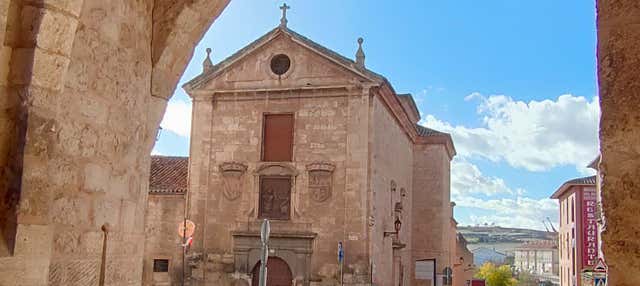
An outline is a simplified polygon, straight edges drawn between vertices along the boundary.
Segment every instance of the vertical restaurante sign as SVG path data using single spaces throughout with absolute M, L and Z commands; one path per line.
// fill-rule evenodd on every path
M 598 260 L 597 224 L 596 215 L 596 194 L 595 190 L 587 189 L 583 189 L 582 196 L 582 213 L 583 233 L 582 263 L 583 267 L 591 267 L 595 266 Z

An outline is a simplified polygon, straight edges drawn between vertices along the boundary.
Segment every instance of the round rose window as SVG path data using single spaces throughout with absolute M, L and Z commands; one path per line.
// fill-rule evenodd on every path
M 290 59 L 287 55 L 281 54 L 279 54 L 274 56 L 271 60 L 270 66 L 273 73 L 280 76 L 286 73 L 289 69 L 291 64 Z

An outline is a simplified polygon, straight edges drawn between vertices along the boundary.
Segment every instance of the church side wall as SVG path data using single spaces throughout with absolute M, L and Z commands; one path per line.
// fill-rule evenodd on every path
M 366 282 L 369 269 L 367 244 L 366 195 L 368 119 L 367 109 L 369 97 L 362 94 L 360 90 L 350 93 L 344 90 L 331 96 L 303 97 L 286 97 L 266 95 L 259 99 L 227 98 L 195 101 L 191 152 L 190 181 L 190 217 L 197 225 L 194 245 L 191 254 L 199 257 L 198 264 L 191 272 L 191 276 L 199 281 L 208 281 L 202 285 L 227 285 L 237 279 L 250 279 L 250 273 L 256 263 L 251 261 L 239 262 L 238 252 L 234 252 L 234 232 L 258 232 L 261 220 L 257 218 L 258 214 L 259 174 L 255 172 L 266 163 L 261 161 L 262 122 L 264 113 L 294 113 L 294 132 L 293 161 L 278 164 L 292 167 L 298 175 L 294 176 L 291 198 L 291 219 L 287 221 L 271 220 L 271 234 L 294 233 L 316 233 L 310 261 L 310 278 L 315 281 L 336 281 L 338 271 L 337 254 L 337 243 L 343 240 L 345 252 L 345 280 Z M 308 186 L 309 176 L 305 166 L 315 162 L 326 162 L 334 165 L 331 196 L 322 202 L 312 199 Z M 239 197 L 233 197 L 234 189 L 228 189 L 219 167 L 222 163 L 234 162 L 248 166 L 240 179 Z M 274 246 L 270 255 L 284 257 L 297 280 L 296 273 L 307 272 L 300 268 L 304 263 L 291 263 L 288 251 Z M 305 255 L 299 254 L 296 259 L 302 259 Z M 242 266 L 242 272 L 237 269 L 238 265 Z
M 436 259 L 436 273 L 440 284 L 442 280 L 441 276 L 445 267 L 452 267 L 451 258 L 450 240 L 455 240 L 451 227 L 450 180 L 450 160 L 444 145 L 430 144 L 414 145 L 413 198 L 412 218 L 413 222 L 412 251 L 413 261 L 425 259 Z M 431 285 L 423 280 L 414 280 L 415 285 Z
M 405 281 L 410 281 L 411 264 L 410 259 L 412 219 L 411 215 L 413 184 L 412 178 L 413 172 L 413 144 L 379 97 L 375 95 L 372 99 L 371 111 L 372 115 L 371 158 L 371 178 L 372 204 L 370 208 L 375 223 L 371 231 L 372 255 L 374 282 L 380 285 L 398 285 L 401 275 Z M 383 232 L 394 231 L 394 222 L 397 215 L 403 224 L 398 238 L 394 235 L 384 236 Z M 394 250 L 391 243 L 395 241 L 407 244 L 403 249 Z M 402 203 L 402 212 L 396 212 L 395 208 L 396 203 Z M 401 268 L 404 273 L 400 275 Z
M 182 241 L 177 232 L 184 212 L 184 195 L 149 194 L 148 199 L 145 227 L 145 249 L 143 271 L 143 286 L 166 285 L 181 285 L 182 269 L 182 248 L 180 245 Z M 153 263 L 154 259 L 165 259 L 169 260 L 169 273 L 154 273 L 153 268 Z

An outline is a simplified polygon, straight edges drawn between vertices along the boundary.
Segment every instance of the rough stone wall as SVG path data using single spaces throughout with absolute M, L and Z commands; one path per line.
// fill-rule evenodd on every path
M 148 198 L 147 216 L 145 224 L 145 253 L 143 271 L 143 285 L 147 286 L 160 285 L 181 285 L 182 271 L 182 248 L 180 245 L 182 241 L 177 232 L 179 225 L 184 214 L 184 195 L 150 194 Z M 153 259 L 169 259 L 169 273 L 153 273 Z
M 412 218 L 413 222 L 412 229 L 412 245 L 413 261 L 423 259 L 436 259 L 436 273 L 439 280 L 443 272 L 444 267 L 452 267 L 450 245 L 451 233 L 450 177 L 450 158 L 444 145 L 427 145 L 414 145 L 413 197 Z M 414 281 L 414 285 L 428 285 L 421 281 Z
M 110 224 L 106 258 L 106 285 L 140 285 L 142 276 L 143 225 L 148 179 L 149 155 L 165 105 L 197 41 L 226 4 L 225 0 L 174 1 L 178 8 L 163 20 L 169 39 L 153 47 L 152 32 L 154 25 L 153 10 L 169 4 L 161 1 L 105 1 L 93 0 L 53 1 L 15 1 L 0 1 L 0 12 L 0 25 L 3 44 L 0 56 L 0 115 L 0 159 L 1 215 L 11 214 L 16 206 L 6 195 L 8 190 L 17 190 L 20 196 L 13 254 L 0 258 L 0 285 L 97 285 L 100 270 L 103 233 L 100 228 L 106 223 Z M 152 81 L 152 74 L 166 74 L 163 89 L 157 88 Z M 162 50 L 157 61 L 152 61 L 152 50 Z M 9 248 L 3 241 L 0 251 L 6 253 Z M 183 35 L 178 43 L 173 35 Z
M 372 99 L 371 109 L 372 117 L 371 151 L 370 162 L 372 172 L 370 180 L 373 200 L 370 211 L 374 217 L 375 225 L 370 231 L 372 250 L 371 258 L 374 265 L 374 282 L 383 285 L 397 285 L 399 277 L 394 277 L 394 262 L 391 258 L 395 255 L 401 257 L 406 279 L 411 278 L 411 227 L 412 223 L 411 212 L 413 184 L 412 178 L 413 172 L 413 144 L 379 97 L 375 95 Z M 394 223 L 396 215 L 400 216 L 403 226 L 398 240 L 395 235 L 384 237 L 383 232 L 394 231 Z M 392 250 L 392 244 L 394 240 L 407 244 L 404 249 Z M 395 212 L 395 202 L 402 202 L 403 209 L 401 215 Z M 400 194 L 404 191 L 405 197 Z
M 637 274 L 640 269 L 640 225 L 636 215 L 640 205 L 639 187 L 640 183 L 640 120 L 638 108 L 640 101 L 640 35 L 640 2 L 633 0 L 598 0 L 597 4 L 598 50 L 598 69 L 599 91 L 602 114 L 600 126 L 600 137 L 602 158 L 600 169 L 603 175 L 602 186 L 603 204 L 607 225 L 603 235 L 603 251 L 609 267 L 610 285 L 621 286 L 640 285 L 640 278 Z

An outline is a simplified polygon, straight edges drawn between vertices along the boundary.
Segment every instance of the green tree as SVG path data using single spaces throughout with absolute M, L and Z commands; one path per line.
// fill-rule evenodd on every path
M 486 262 L 479 268 L 475 275 L 476 278 L 484 279 L 487 286 L 517 286 L 517 280 L 512 277 L 511 268 L 507 265 L 497 266 L 490 262 Z
M 518 276 L 518 286 L 538 286 L 538 284 L 534 278 L 529 272 L 523 271 Z

